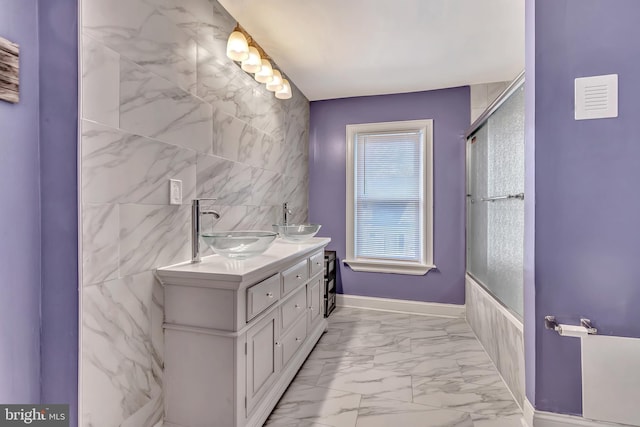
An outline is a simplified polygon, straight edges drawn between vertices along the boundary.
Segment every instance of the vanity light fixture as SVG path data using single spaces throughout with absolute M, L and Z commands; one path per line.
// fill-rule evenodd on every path
M 275 93 L 276 98 L 281 99 L 290 99 L 292 95 L 291 85 L 282 75 L 280 71 L 273 69 L 270 58 L 248 33 L 238 24 L 230 35 L 227 44 L 227 56 L 234 61 L 239 62 L 242 69 L 246 72 L 254 75 L 255 81 L 266 84 L 266 89 Z
M 261 70 L 262 66 L 262 60 L 259 51 L 253 46 L 249 46 L 249 54 L 248 58 L 241 62 L 241 68 L 245 71 L 249 73 L 255 73 Z
M 292 95 L 291 87 L 287 79 L 283 79 L 282 83 L 283 87 L 275 93 L 276 98 L 281 99 L 289 99 L 293 96 Z
M 243 61 L 249 58 L 249 47 L 247 39 L 241 31 L 235 30 L 230 34 L 227 44 L 227 56 L 231 59 L 235 61 Z
M 259 71 L 255 73 L 255 80 L 261 83 L 270 83 L 273 79 L 273 69 L 270 62 L 266 59 L 262 59 L 262 65 Z
M 266 84 L 266 89 L 273 92 L 277 92 L 283 88 L 283 79 L 281 73 L 277 70 L 273 70 L 273 80 L 269 83 Z

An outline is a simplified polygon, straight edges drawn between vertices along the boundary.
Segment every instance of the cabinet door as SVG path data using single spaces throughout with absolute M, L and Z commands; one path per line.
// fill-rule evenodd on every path
M 280 359 L 279 354 L 276 354 L 279 348 L 276 344 L 278 337 L 278 310 L 273 310 L 273 312 L 250 329 L 247 333 L 247 350 L 246 371 L 247 415 L 249 415 L 260 399 L 269 389 L 273 381 L 275 380 L 280 369 Z
M 322 313 L 323 309 L 322 305 L 323 297 L 323 286 L 320 284 L 323 282 L 323 278 L 320 278 L 311 282 L 307 286 L 307 299 L 309 310 L 309 319 L 308 324 L 309 330 L 311 330 L 319 318 L 322 318 Z
M 291 329 L 291 330 L 284 335 L 281 340 L 282 350 L 282 366 L 285 367 L 293 356 L 303 344 L 307 335 L 307 321 L 304 316 L 301 316 Z

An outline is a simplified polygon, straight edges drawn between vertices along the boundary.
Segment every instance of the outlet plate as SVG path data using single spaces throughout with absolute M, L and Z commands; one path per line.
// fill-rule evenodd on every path
M 169 193 L 170 201 L 170 205 L 182 205 L 182 181 L 175 179 L 170 179 L 169 182 L 170 195 Z

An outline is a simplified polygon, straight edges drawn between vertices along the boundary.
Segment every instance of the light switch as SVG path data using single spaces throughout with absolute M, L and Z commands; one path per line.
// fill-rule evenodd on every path
M 618 74 L 605 75 L 579 78 L 575 78 L 575 120 L 582 120 L 618 117 Z
M 182 180 L 170 179 L 170 205 L 182 205 Z

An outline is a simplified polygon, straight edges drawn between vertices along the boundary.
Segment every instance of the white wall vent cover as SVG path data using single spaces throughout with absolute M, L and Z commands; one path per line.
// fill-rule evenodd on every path
M 612 118 L 618 116 L 618 74 L 605 75 L 579 78 L 575 78 L 575 120 L 581 120 L 605 118 Z

